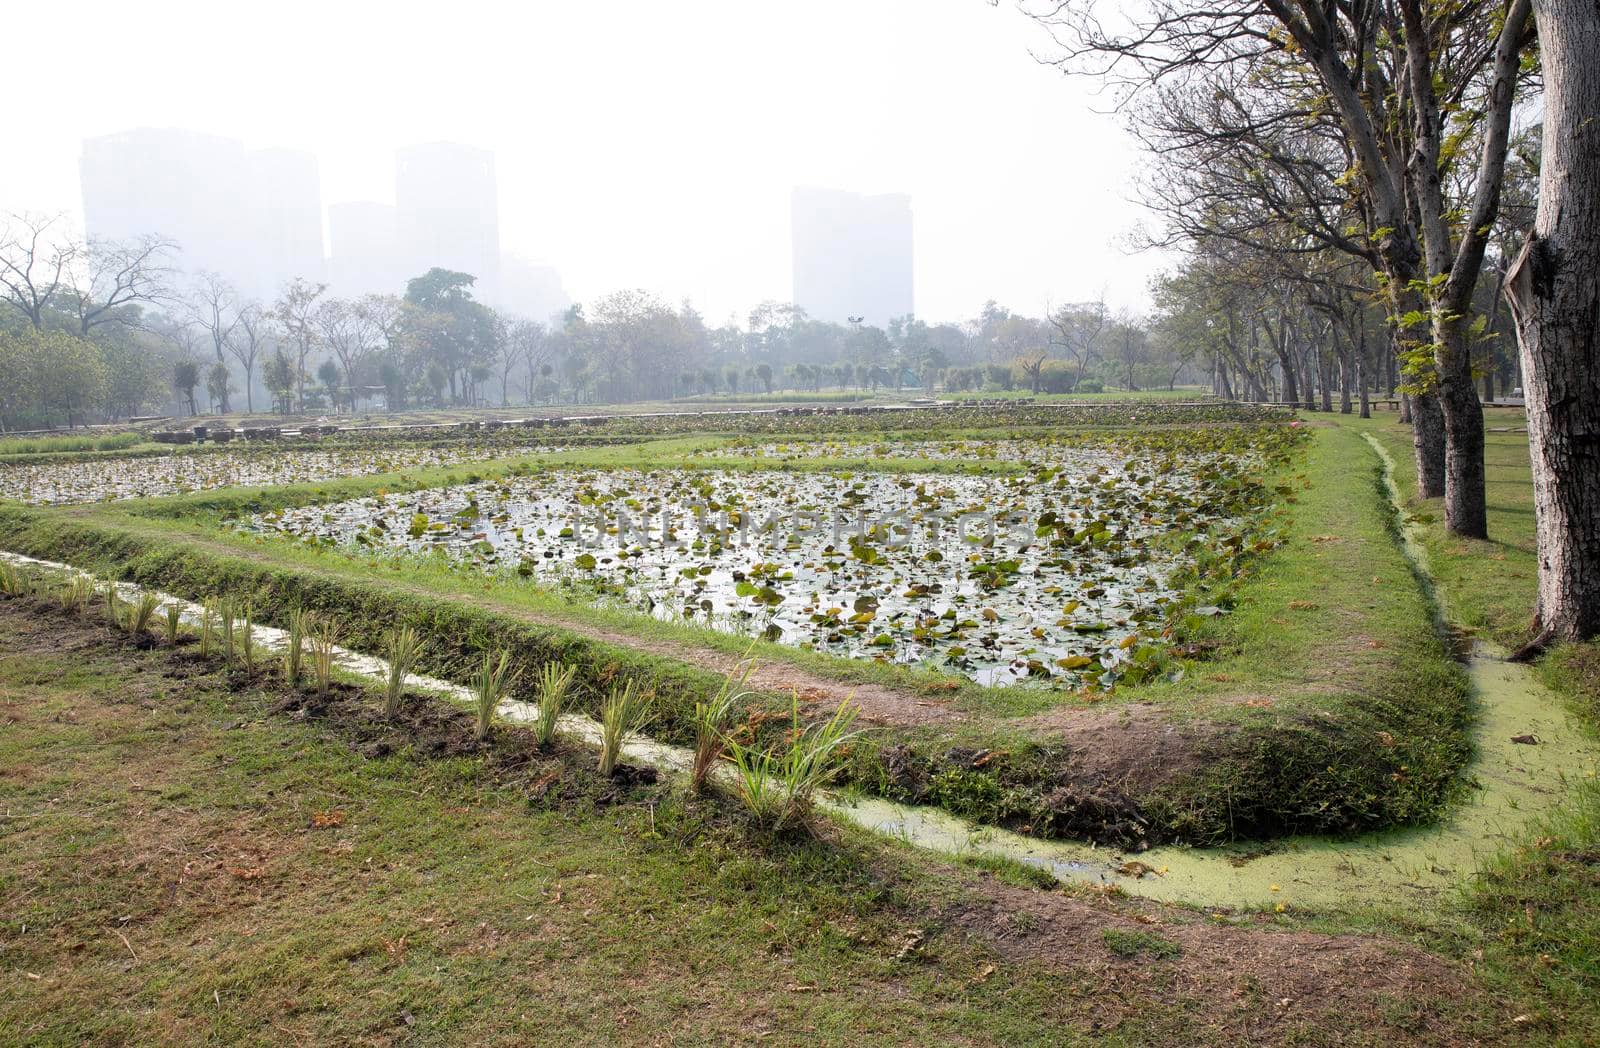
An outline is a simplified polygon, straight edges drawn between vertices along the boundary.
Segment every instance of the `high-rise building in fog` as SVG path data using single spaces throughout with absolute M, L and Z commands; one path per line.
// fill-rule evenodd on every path
M 365 201 L 329 204 L 328 221 L 331 250 L 329 276 L 334 294 L 347 297 L 369 294 L 401 294 L 405 281 L 425 270 L 413 268 L 413 262 L 403 257 L 400 251 L 396 210 L 392 205 Z
M 567 310 L 572 304 L 572 299 L 565 291 L 558 271 L 550 266 L 536 264 L 514 254 L 502 255 L 498 286 L 492 290 L 489 300 L 495 306 L 509 313 L 548 324 Z
M 494 299 L 498 288 L 500 261 L 498 198 L 494 156 L 490 151 L 455 143 L 441 142 L 405 147 L 396 152 L 396 214 L 400 256 L 408 261 L 415 276 L 435 266 L 467 273 L 477 278 L 478 298 Z
M 902 194 L 864 195 L 838 190 L 803 187 L 792 191 L 793 301 L 814 318 L 840 323 L 859 316 L 869 325 L 884 326 L 891 318 L 913 314 L 912 216 L 909 196 Z
M 315 155 L 308 152 L 279 148 L 253 150 L 246 154 L 251 182 L 247 217 L 254 217 L 255 234 L 252 238 L 256 268 L 253 279 L 259 296 L 267 301 L 275 298 L 283 286 L 295 277 L 321 282 L 326 276 L 319 164 Z
M 321 279 L 324 272 L 320 187 L 316 157 L 308 153 L 282 149 L 248 150 L 237 140 L 178 129 L 137 129 L 85 140 L 80 164 L 86 231 L 91 239 L 122 241 L 150 234 L 164 235 L 178 242 L 177 267 L 190 274 L 203 270 L 219 273 L 245 295 L 269 301 L 291 277 Z

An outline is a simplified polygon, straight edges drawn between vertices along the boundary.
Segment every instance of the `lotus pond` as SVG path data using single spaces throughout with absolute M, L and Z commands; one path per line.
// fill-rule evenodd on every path
M 1166 671 L 1161 634 L 1189 583 L 1200 575 L 1230 572 L 1237 556 L 1260 541 L 1261 516 L 1271 505 L 1262 454 L 1213 452 L 1181 460 L 1170 452 L 1129 454 L 1105 448 L 1052 447 L 1045 465 L 1017 445 L 1020 468 L 984 473 L 879 472 L 835 470 L 549 468 L 531 475 L 273 511 L 237 521 L 247 531 L 397 558 L 428 557 L 618 602 L 665 619 L 683 620 L 843 656 L 930 666 L 996 685 L 1031 679 L 1068 686 L 1101 685 Z
M 134 458 L 98 458 L 0 467 L 0 498 L 13 499 L 32 505 L 85 504 L 235 487 L 258 487 L 315 482 L 511 456 L 545 454 L 565 450 L 561 447 L 486 443 L 434 446 L 403 444 L 315 449 L 281 447 L 205 449 Z

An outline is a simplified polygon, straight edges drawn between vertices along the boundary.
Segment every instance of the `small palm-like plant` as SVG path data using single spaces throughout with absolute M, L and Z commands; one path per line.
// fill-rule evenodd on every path
M 149 633 L 159 604 L 159 598 L 152 592 L 146 591 L 141 593 L 138 599 L 134 602 L 130 614 L 130 631 L 134 633 Z
M 164 614 L 164 629 L 166 642 L 172 646 L 176 646 L 181 626 L 182 612 L 181 607 L 176 603 L 171 603 L 166 606 Z
M 601 775 L 609 777 L 614 773 L 623 743 L 627 737 L 643 730 L 651 718 L 650 703 L 637 687 L 636 682 L 628 681 L 621 689 L 613 687 L 603 706 L 601 719 L 602 737 L 598 768 Z
M 474 681 L 476 722 L 475 727 L 475 738 L 480 741 L 487 739 L 493 727 L 493 718 L 500 701 L 512 683 L 509 673 L 511 660 L 510 652 L 501 650 L 498 654 L 486 652 L 482 666 Z
M 391 721 L 397 718 L 405 682 L 415 666 L 422 648 L 421 638 L 413 627 L 405 625 L 390 632 L 386 638 L 385 649 L 388 665 L 384 695 L 384 715 Z
M 311 635 L 311 646 L 313 670 L 318 695 L 325 698 L 329 692 L 334 664 L 338 631 L 336 623 L 328 618 L 319 618 Z
M 576 674 L 576 667 L 549 662 L 542 667 L 536 681 L 538 693 L 536 714 L 533 726 L 534 739 L 541 746 L 548 746 L 553 742 L 558 722 Z
M 690 785 L 694 793 L 702 792 L 710 771 L 727 751 L 727 729 L 750 693 L 744 687 L 755 666 L 754 661 L 746 660 L 725 678 L 722 686 L 713 697 L 697 701 L 691 718 L 695 733 L 695 748 L 691 771 Z
M 315 625 L 315 618 L 312 612 L 298 608 L 290 609 L 288 617 L 288 626 L 283 657 L 283 665 L 285 678 L 291 688 L 298 686 L 302 673 L 305 644 Z

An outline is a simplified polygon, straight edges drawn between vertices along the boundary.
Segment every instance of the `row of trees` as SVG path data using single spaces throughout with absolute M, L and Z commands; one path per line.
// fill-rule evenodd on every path
M 1192 345 L 1151 330 L 1138 315 L 1111 312 L 1102 301 L 1065 305 L 1037 318 L 1016 314 L 992 301 L 966 322 L 931 324 L 908 315 L 881 327 L 820 321 L 790 303 L 763 302 L 741 323 L 710 326 L 688 303 L 673 307 L 646 291 L 622 290 L 543 322 L 499 312 L 475 300 L 473 275 L 436 268 L 410 281 L 400 294 L 339 298 L 322 283 L 295 279 L 271 302 L 250 301 L 218 273 L 179 274 L 177 246 L 156 236 L 131 245 L 81 244 L 64 235 L 60 219 L 12 215 L 0 240 L 0 324 L 8 379 L 0 424 L 11 429 L 126 417 L 164 408 L 186 413 L 353 411 L 363 406 L 608 403 L 712 394 L 943 386 L 951 390 L 1066 391 L 1173 384 L 1196 355 Z
M 1600 235 L 1600 109 L 1600 20 L 1582 0 L 1222 0 L 1198 8 L 1175 0 L 1147 0 L 1115 11 L 1097 0 L 1060 0 L 1029 9 L 1059 44 L 1059 65 L 1116 84 L 1152 157 L 1146 199 L 1162 220 L 1153 240 L 1185 248 L 1186 262 L 1158 284 L 1158 329 L 1169 330 L 1206 356 L 1220 392 L 1299 399 L 1393 382 L 1406 398 L 1422 495 L 1443 498 L 1447 528 L 1460 536 L 1487 537 L 1483 412 L 1477 383 L 1519 379 L 1527 392 L 1539 514 L 1541 640 L 1600 633 L 1600 458 L 1593 445 L 1600 426 L 1595 330 L 1600 311 L 1600 281 L 1594 266 Z M 1543 90 L 1543 127 L 1519 134 L 1516 120 Z

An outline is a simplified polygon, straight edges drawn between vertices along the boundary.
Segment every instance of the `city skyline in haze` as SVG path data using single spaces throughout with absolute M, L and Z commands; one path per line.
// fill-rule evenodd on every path
M 744 316 L 761 301 L 791 299 L 790 194 L 797 185 L 827 186 L 867 195 L 906 193 L 915 203 L 916 312 L 929 321 L 973 317 L 987 298 L 1035 316 L 1049 305 L 1105 295 L 1114 305 L 1142 305 L 1159 256 L 1130 254 L 1120 244 L 1142 213 L 1129 199 L 1136 151 L 1090 87 L 1038 64 L 1029 52 L 1049 42 L 1018 12 L 972 0 L 820 2 L 802 13 L 718 1 L 671 10 L 643 3 L 511 11 L 468 0 L 442 20 L 421 5 L 315 7 L 290 1 L 264 17 L 188 3 L 157 4 L 132 22 L 108 4 L 87 4 L 74 75 L 53 91 L 52 105 L 24 112 L 15 140 L 29 143 L 29 162 L 0 170 L 0 207 L 79 214 L 77 168 L 81 140 L 140 126 L 184 127 L 316 155 L 325 201 L 394 204 L 394 149 L 413 142 L 469 142 L 496 154 L 502 249 L 524 266 L 556 266 L 571 297 L 584 302 L 623 288 L 644 288 L 673 303 L 688 298 L 713 323 Z M 27 50 L 19 56 L 24 78 L 51 79 L 43 55 Z M 240 76 L 256 60 L 273 64 L 273 76 Z M 201 45 L 211 36 L 232 41 L 226 55 Z M 28 8 L 19 17 L 47 30 L 44 12 Z M 338 233 L 331 209 L 324 222 L 335 255 Z

